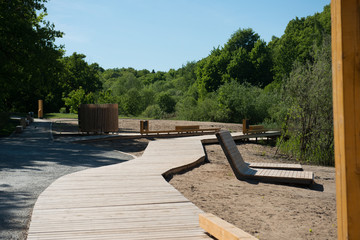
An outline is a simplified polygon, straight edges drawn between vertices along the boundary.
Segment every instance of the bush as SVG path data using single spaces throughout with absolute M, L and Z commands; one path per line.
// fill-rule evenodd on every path
M 189 96 L 187 96 L 179 101 L 176 105 L 176 115 L 178 119 L 187 120 L 197 120 L 195 116 L 197 104 L 197 102 L 193 97 Z
M 59 113 L 66 113 L 67 111 L 66 112 L 66 107 L 62 107 L 61 109 L 60 107 Z
M 287 116 L 283 123 L 284 128 L 283 130 L 288 139 L 283 139 L 280 145 L 281 149 L 286 153 L 300 160 L 323 165 L 334 165 L 333 119 L 332 104 L 332 85 L 331 60 L 330 41 L 324 42 L 322 48 L 316 48 L 314 54 L 314 63 L 309 62 L 304 65 L 299 63 L 296 64 L 285 84 L 285 100 L 291 105 L 288 109 Z
M 220 87 L 217 93 L 218 106 L 218 110 L 216 116 L 216 121 L 229 122 L 242 122 L 242 119 L 248 119 L 254 124 L 262 122 L 265 118 L 269 117 L 268 109 L 274 103 L 268 99 L 270 95 L 264 94 L 262 89 L 248 84 L 241 84 L 233 80 L 233 81 L 226 83 Z
M 156 105 L 151 105 L 146 108 L 142 114 L 142 116 L 146 117 L 151 118 L 159 119 L 162 118 L 163 113 L 160 107 L 158 106 L 160 105 L 154 104 Z
M 175 110 L 176 101 L 167 93 L 162 93 L 158 96 L 157 101 L 157 102 L 161 110 L 166 113 L 173 113 Z

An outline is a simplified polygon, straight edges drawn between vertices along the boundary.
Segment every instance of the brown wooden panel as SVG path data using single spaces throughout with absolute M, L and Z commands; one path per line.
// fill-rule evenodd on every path
M 360 209 L 359 205 L 360 193 L 360 113 L 360 50 L 360 15 L 359 11 L 360 7 L 360 2 L 356 0 L 331 0 L 332 29 L 332 58 L 333 80 L 334 131 L 335 149 L 336 182 L 337 204 L 338 228 L 338 239 L 360 239 L 360 230 L 359 226 L 360 218 Z
M 118 132 L 118 104 L 81 104 L 79 109 L 78 116 L 79 127 L 80 131 L 85 132 Z

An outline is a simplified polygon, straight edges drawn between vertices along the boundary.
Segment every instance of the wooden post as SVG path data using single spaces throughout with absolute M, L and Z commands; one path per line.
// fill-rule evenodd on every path
M 332 55 L 333 89 L 334 123 L 336 182 L 337 213 L 338 225 L 338 239 L 360 239 L 360 132 L 360 11 L 360 2 L 357 0 L 331 0 L 332 29 Z
M 38 118 L 43 118 L 43 100 L 38 100 Z
M 144 121 L 141 120 L 140 123 L 140 134 L 143 135 L 144 133 Z

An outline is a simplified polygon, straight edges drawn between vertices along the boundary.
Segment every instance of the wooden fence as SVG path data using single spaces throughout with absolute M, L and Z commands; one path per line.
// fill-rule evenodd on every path
M 94 132 L 98 133 L 105 132 L 105 133 L 112 132 L 118 132 L 118 104 L 81 104 L 79 108 L 78 114 L 78 118 L 79 130 L 82 132 Z

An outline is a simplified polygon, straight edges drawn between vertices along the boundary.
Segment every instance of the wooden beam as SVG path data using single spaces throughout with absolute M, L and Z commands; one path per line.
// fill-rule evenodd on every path
M 205 231 L 219 240 L 258 240 L 258 239 L 251 235 L 238 228 L 233 225 L 210 213 L 202 213 L 200 214 L 199 215 L 199 219 L 200 227 L 204 229 Z
M 335 155 L 336 175 L 336 191 L 337 205 L 338 227 L 338 239 L 360 239 L 360 230 L 359 226 L 360 222 L 360 118 L 360 11 L 360 2 L 357 0 L 331 0 L 332 29 L 332 54 L 333 88 L 334 122 Z

